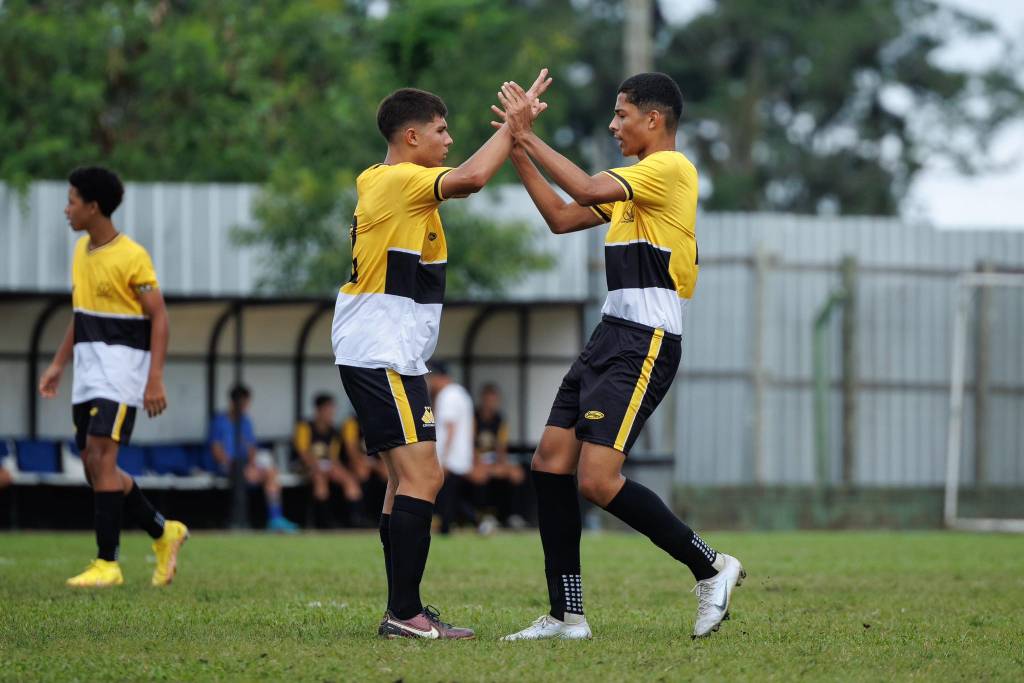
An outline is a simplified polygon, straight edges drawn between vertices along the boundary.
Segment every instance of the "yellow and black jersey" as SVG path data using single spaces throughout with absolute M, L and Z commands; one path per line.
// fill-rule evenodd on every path
M 695 167 L 683 154 L 673 151 L 662 151 L 651 154 L 632 166 L 609 170 L 604 172 L 622 186 L 626 194 L 626 200 L 590 207 L 600 218 L 612 222 L 605 241 L 606 276 L 609 293 L 603 309 L 604 314 L 655 328 L 661 328 L 672 334 L 681 334 L 686 307 L 694 292 L 699 270 L 699 259 L 695 233 L 695 225 L 698 194 L 698 177 Z
M 358 200 L 350 232 L 353 262 L 351 278 L 339 291 L 332 328 L 332 341 L 337 364 L 367 368 L 388 368 L 405 375 L 426 375 L 426 363 L 436 346 L 444 291 L 447 248 L 438 208 L 442 201 L 441 180 L 452 169 L 441 167 L 428 168 L 410 163 L 378 164 L 361 173 L 356 182 Z
M 308 451 L 316 460 L 328 460 L 335 463 L 340 463 L 341 447 L 341 437 L 339 431 L 334 426 L 329 426 L 325 429 L 320 429 L 314 421 L 302 421 L 297 424 L 295 430 L 293 438 L 293 447 L 297 457 Z
M 139 293 L 159 286 L 149 253 L 125 234 L 119 234 L 110 242 L 93 250 L 89 248 L 90 240 L 86 235 L 76 243 L 72 268 L 72 300 L 74 312 L 74 373 L 72 402 L 76 404 L 95 399 L 105 399 L 132 406 L 141 406 L 149 371 L 151 324 L 139 301 Z

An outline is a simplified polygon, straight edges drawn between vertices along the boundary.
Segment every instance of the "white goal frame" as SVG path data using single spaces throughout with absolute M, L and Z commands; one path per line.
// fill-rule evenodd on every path
M 999 273 L 969 272 L 960 274 L 956 282 L 956 307 L 954 315 L 951 373 L 950 410 L 946 459 L 946 474 L 944 508 L 944 523 L 947 528 L 968 531 L 1024 532 L 1024 519 L 966 518 L 958 517 L 959 472 L 963 430 L 963 411 L 967 345 L 967 327 L 970 304 L 979 287 L 1004 286 L 1024 288 L 1024 275 Z

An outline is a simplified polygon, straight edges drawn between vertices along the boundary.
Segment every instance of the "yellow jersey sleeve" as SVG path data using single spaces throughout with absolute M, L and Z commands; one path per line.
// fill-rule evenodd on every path
M 152 263 L 151 257 L 145 249 L 140 247 L 128 265 L 128 283 L 130 288 L 136 292 L 144 291 L 158 288 L 158 282 L 156 273 Z
M 614 208 L 614 202 L 599 204 L 588 207 L 604 222 L 610 222 Z
M 301 422 L 296 426 L 293 439 L 293 444 L 297 453 L 302 454 L 306 453 L 312 444 L 312 432 L 309 424 L 305 422 Z
M 402 186 L 402 193 L 411 206 L 430 208 L 435 207 L 446 199 L 441 190 L 441 180 L 454 169 L 446 167 L 438 167 L 428 168 L 409 163 L 400 165 L 401 170 L 400 179 Z
M 680 167 L 673 162 L 670 154 L 656 153 L 631 166 L 607 170 L 603 172 L 612 178 L 622 186 L 626 193 L 626 200 L 641 206 L 663 206 L 667 200 L 669 195 L 668 189 L 677 182 L 689 182 L 680 171 Z

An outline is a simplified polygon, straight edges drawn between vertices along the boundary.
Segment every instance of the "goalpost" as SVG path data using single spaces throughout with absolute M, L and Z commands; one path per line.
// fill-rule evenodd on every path
M 990 348 L 997 343 L 999 347 L 996 360 L 1006 361 L 998 368 L 998 379 L 1011 384 L 1002 387 L 1004 399 L 1012 402 L 1009 415 L 1016 413 L 1017 426 L 1024 422 L 1024 394 L 1020 386 L 1024 372 L 1024 320 L 1024 274 L 978 272 L 960 274 L 956 284 L 956 307 L 954 316 L 949 417 L 944 508 L 944 521 L 947 528 L 975 531 L 1024 532 L 1024 519 L 993 517 L 961 517 L 958 510 L 961 485 L 961 459 L 963 455 L 964 417 L 965 410 L 964 399 L 968 365 L 968 323 L 973 319 L 979 321 L 974 345 L 976 353 L 973 371 L 973 388 L 976 396 L 973 429 L 983 433 L 975 436 L 975 451 L 986 442 L 985 406 L 992 387 L 989 381 L 991 360 Z M 1014 443 L 1011 436 L 1010 452 L 1001 454 L 1011 462 L 1024 460 L 1024 445 L 1018 440 Z M 997 292 L 1012 292 L 1013 299 L 993 315 L 993 295 Z M 987 482 L 976 479 L 982 471 L 976 464 L 974 485 L 989 486 Z M 992 335 L 992 319 L 999 320 L 1001 335 Z M 1024 481 L 1013 481 L 1018 477 L 1010 476 L 1007 484 L 1024 486 Z M 975 459 L 981 458 L 987 450 L 982 446 L 982 452 L 972 454 Z M 1024 474 L 1024 466 L 1017 464 L 1015 473 Z M 1012 426 L 1003 421 L 1003 427 Z

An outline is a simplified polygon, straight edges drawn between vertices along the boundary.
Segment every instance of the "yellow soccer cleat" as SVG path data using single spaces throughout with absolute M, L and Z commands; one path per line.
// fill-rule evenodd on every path
M 182 523 L 177 521 L 165 521 L 164 532 L 161 537 L 153 542 L 152 547 L 156 557 L 156 565 L 151 582 L 153 586 L 162 586 L 169 585 L 175 576 L 178 554 L 182 546 L 189 536 L 188 528 Z
M 118 562 L 94 559 L 84 572 L 65 581 L 67 586 L 77 588 L 100 588 L 123 585 L 123 576 Z

